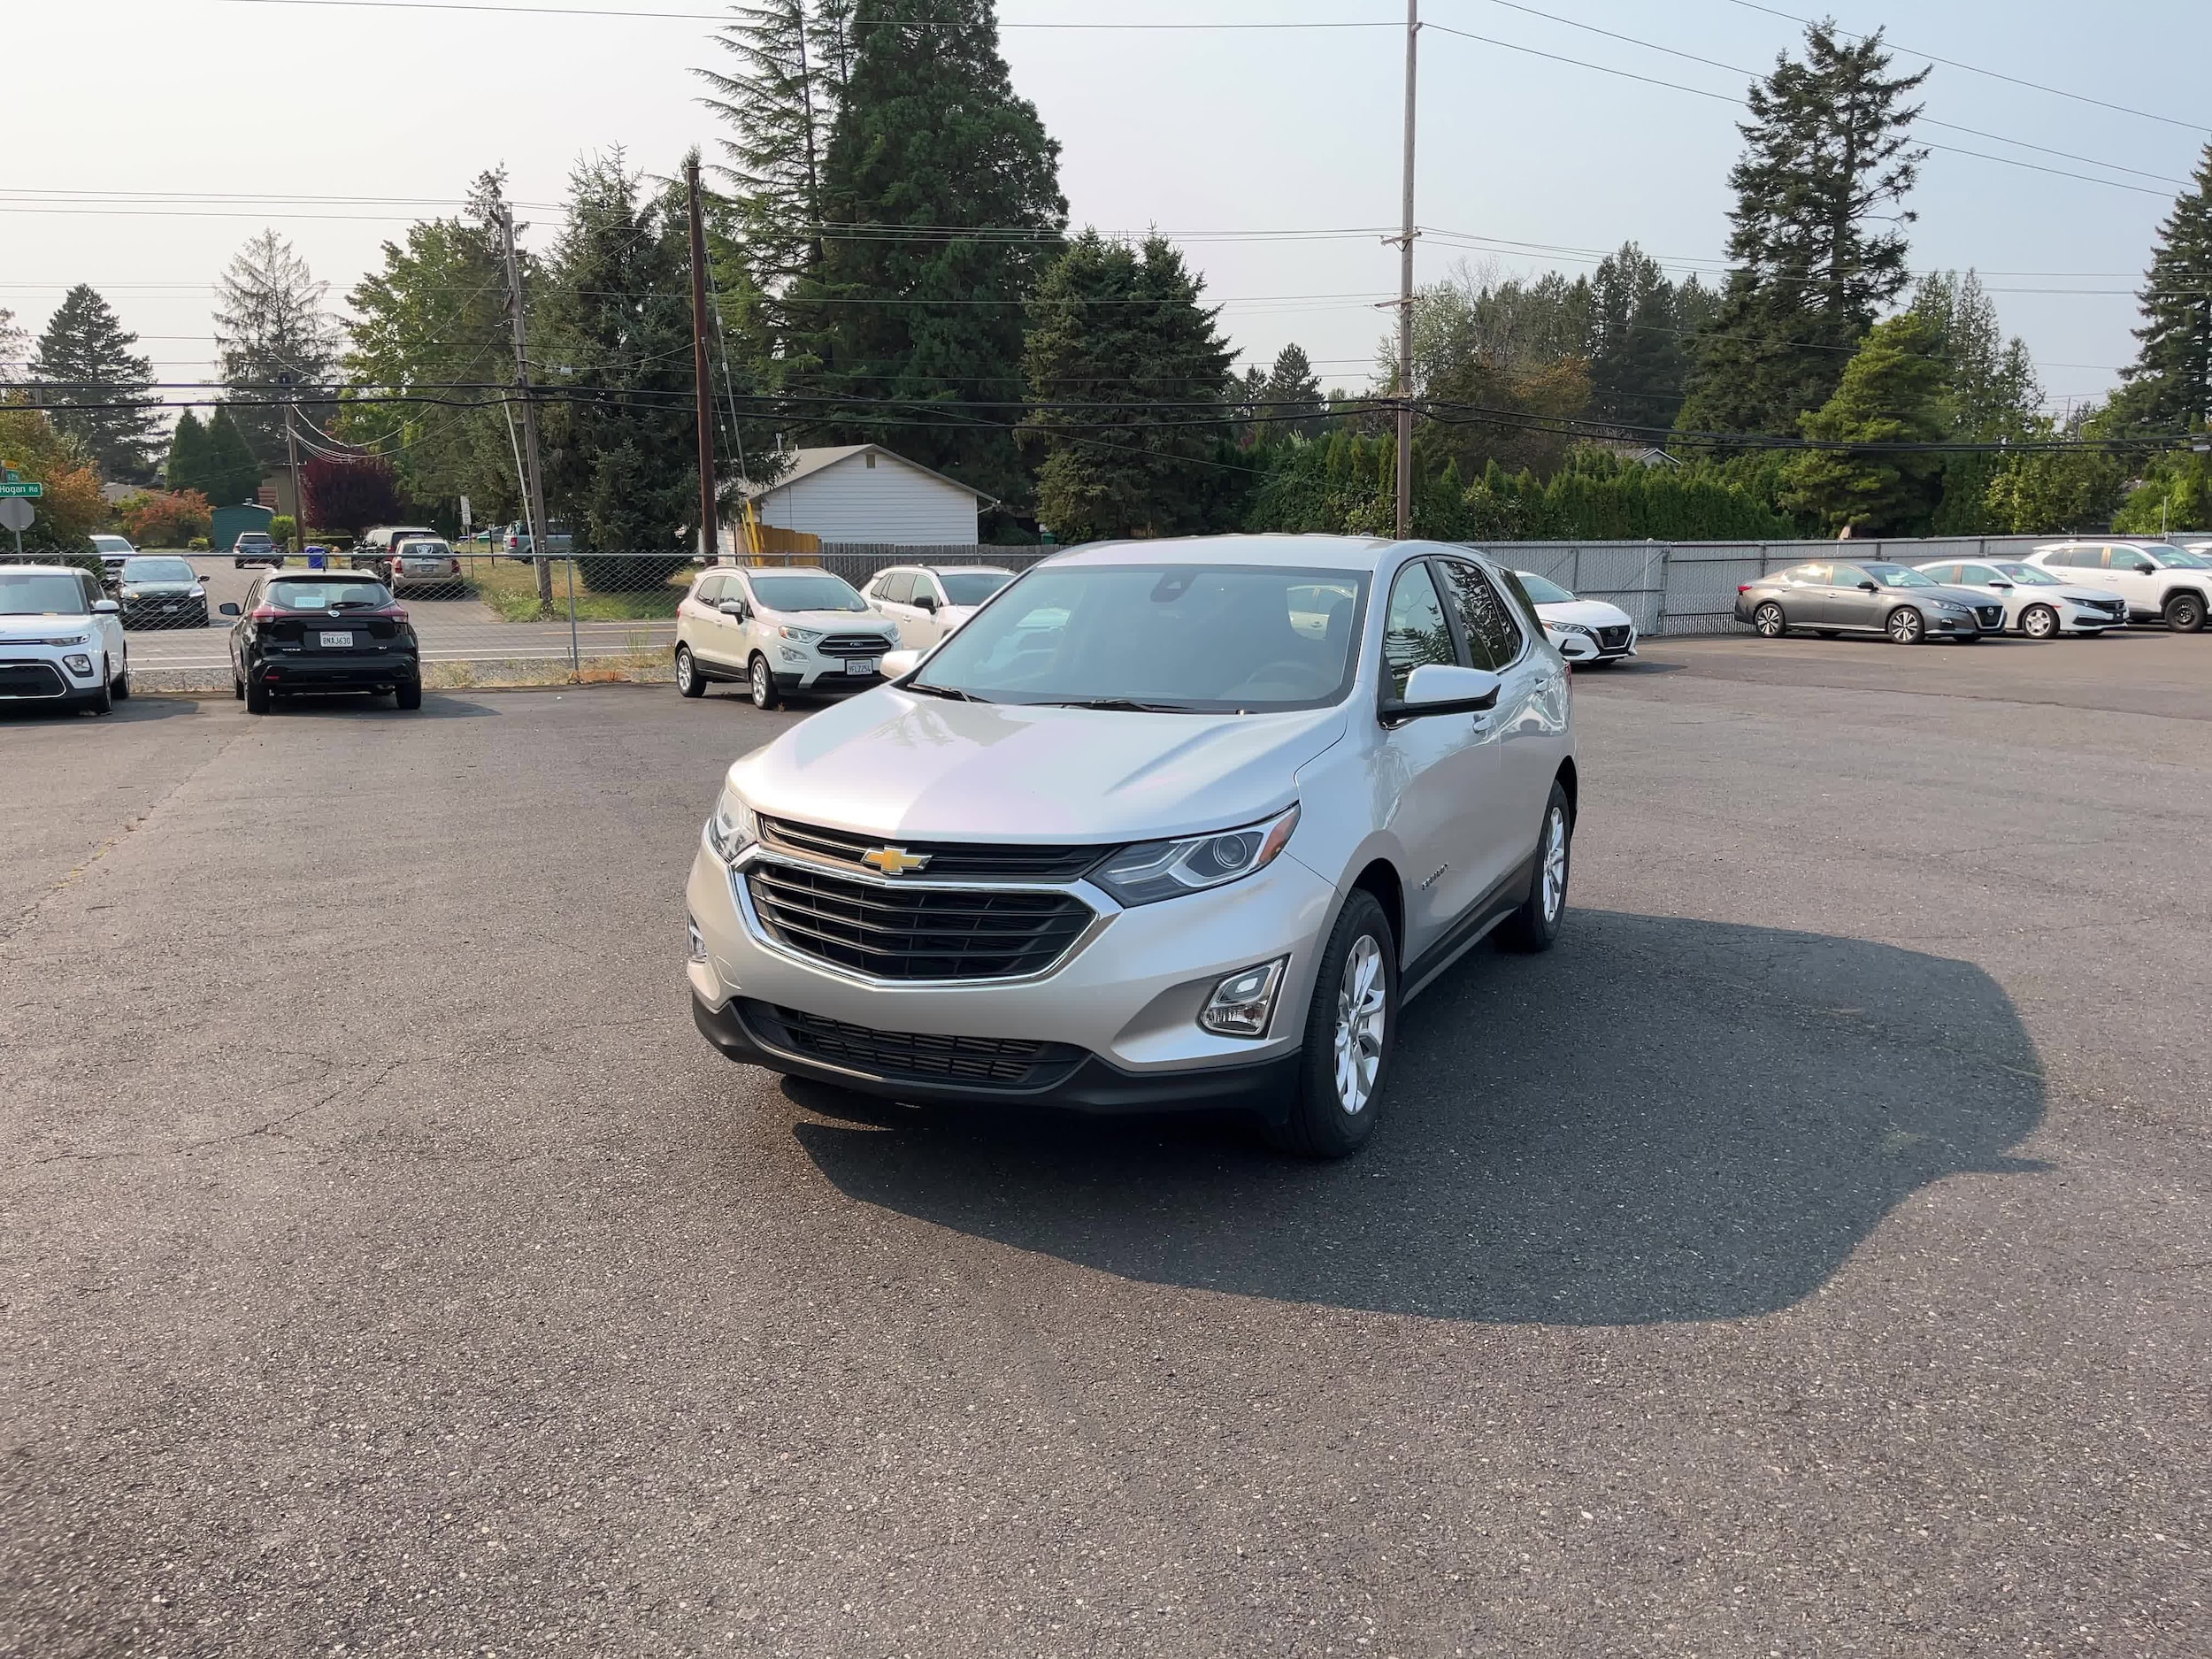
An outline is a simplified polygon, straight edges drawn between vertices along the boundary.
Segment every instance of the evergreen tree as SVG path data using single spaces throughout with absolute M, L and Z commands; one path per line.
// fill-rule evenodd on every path
M 1323 426 L 1327 406 L 1308 356 L 1302 347 L 1292 342 L 1280 349 L 1259 391 L 1260 412 L 1269 418 L 1260 429 L 1259 439 L 1317 436 Z
M 1024 303 L 1062 246 L 1066 209 L 1056 180 L 1058 145 L 1047 135 L 1033 105 L 1012 91 L 989 0 L 872 0 L 866 16 L 852 22 L 851 67 L 824 164 L 824 219 L 845 228 L 825 246 L 822 277 L 792 285 L 786 380 L 820 412 L 820 431 L 840 440 L 873 439 L 1009 503 L 1028 495 L 1008 407 L 1020 399 Z
M 139 337 L 124 329 L 107 301 L 87 284 L 71 287 L 42 334 L 29 366 L 31 378 L 46 384 L 43 400 L 50 406 L 56 428 L 83 440 L 107 480 L 141 483 L 151 480 L 151 451 L 159 423 L 154 408 L 150 360 L 132 351 Z M 141 407 L 103 407 L 132 399 L 147 400 Z
M 1803 415 L 1800 423 L 1807 437 L 1839 446 L 1937 442 L 1943 439 L 1944 373 L 1933 326 L 1916 312 L 1907 311 L 1876 326 L 1847 366 L 1836 391 L 1822 409 Z M 1924 533 L 1940 495 L 1943 462 L 1938 452 L 1841 448 L 1809 449 L 1793 457 L 1783 472 L 1782 505 L 1817 516 L 1830 529 L 1902 535 Z
M 1828 23 L 1809 26 L 1804 63 L 1784 59 L 1748 92 L 1750 120 L 1739 126 L 1747 148 L 1729 177 L 1738 196 L 1729 246 L 1732 267 L 1720 314 L 1703 342 L 1679 424 L 1685 431 L 1778 432 L 1792 430 L 1801 414 L 1821 406 L 1837 388 L 1850 350 L 1906 285 L 1906 210 L 1885 213 L 1910 192 L 1924 152 L 1911 146 L 1909 133 L 1920 108 L 1903 103 L 1929 73 L 1891 78 L 1881 31 L 1847 44 Z M 1882 215 L 1895 219 L 1893 228 L 1877 232 L 1872 225 Z
M 727 70 L 699 69 L 714 95 L 702 101 L 734 129 L 735 136 L 722 142 L 726 161 L 716 170 L 727 182 L 735 222 L 749 257 L 751 278 L 771 295 L 801 274 L 819 277 L 824 250 L 821 178 L 824 157 L 837 111 L 836 72 L 817 59 L 822 22 L 806 0 L 756 0 L 734 8 L 736 15 L 715 37 L 731 60 Z
M 17 323 L 15 311 L 0 306 L 0 380 L 14 380 L 26 365 L 25 356 L 28 347 L 28 334 Z
M 273 468 L 286 460 L 285 413 L 271 401 L 288 396 L 286 387 L 302 388 L 300 409 L 309 420 L 326 426 L 335 410 L 328 396 L 311 394 L 330 382 L 336 365 L 339 340 L 335 323 L 325 309 L 328 285 L 317 280 L 288 242 L 270 229 L 250 240 L 219 280 L 215 326 L 220 378 L 232 388 L 232 418 L 260 463 Z
M 533 349 L 544 382 L 564 395 L 548 404 L 542 424 L 549 513 L 572 524 L 576 550 L 634 553 L 680 549 L 687 557 L 698 515 L 687 215 L 679 190 L 648 196 L 618 151 L 580 164 L 573 175 L 566 223 L 546 265 L 543 299 L 534 322 Z M 636 574 L 634 565 L 580 565 L 588 583 Z
M 1690 342 L 1709 317 L 1711 295 L 1693 277 L 1678 287 L 1632 242 L 1601 261 L 1592 279 L 1587 344 L 1594 414 L 1625 426 L 1670 428 L 1682 406 L 1691 362 Z
M 1202 285 L 1168 242 L 1154 234 L 1137 248 L 1086 231 L 1044 275 L 1031 310 L 1025 366 L 1038 407 L 1027 425 L 1044 457 L 1038 478 L 1038 517 L 1064 542 L 1130 534 L 1172 534 L 1206 529 L 1206 479 L 1228 434 L 1231 354 L 1215 327 L 1217 311 L 1199 303 Z M 1210 423 L 1202 409 L 1156 407 L 1164 403 L 1216 405 L 1225 419 Z
M 261 481 L 267 471 L 240 431 L 230 409 L 219 406 L 207 424 L 202 481 L 193 483 L 218 508 L 252 503 L 257 499 Z
M 164 480 L 171 491 L 195 490 L 205 495 L 208 479 L 208 443 L 205 426 L 192 409 L 183 411 L 171 436 L 170 449 L 164 472 Z
M 2117 412 L 2123 424 L 2134 429 L 2164 433 L 2200 430 L 2212 426 L 2212 144 L 2208 144 L 2188 189 L 2177 198 L 2172 212 L 2161 227 L 2146 284 L 2139 296 L 2144 325 L 2133 331 L 2139 343 L 2136 362 L 2126 369 Z
M 2023 437 L 2035 429 L 2042 397 L 2028 349 L 2020 338 L 2004 339 L 1993 304 L 1973 272 L 1930 274 L 1916 284 L 1910 309 L 1929 324 L 1948 386 L 1943 402 L 1943 423 L 1954 437 L 1980 441 Z M 1944 460 L 1942 494 L 1930 528 L 1939 536 L 2001 534 L 2006 528 L 1988 500 L 1990 488 L 2003 469 L 2003 457 L 1989 451 L 1958 451 Z

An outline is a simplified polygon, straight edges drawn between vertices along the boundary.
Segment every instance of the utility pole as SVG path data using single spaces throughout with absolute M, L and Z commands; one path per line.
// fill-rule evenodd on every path
M 512 209 L 502 204 L 500 212 L 504 247 L 504 258 L 517 363 L 518 389 L 520 395 L 526 464 L 523 480 L 527 523 L 541 609 L 549 615 L 552 605 L 549 535 L 547 528 L 536 412 L 530 386 L 523 292 L 515 243 Z
M 710 564 L 718 557 L 718 525 L 712 434 L 712 390 L 709 366 L 706 257 L 698 157 L 695 151 L 687 157 L 686 170 L 688 196 L 699 498 L 701 556 Z
M 1412 503 L 1412 391 L 1415 217 L 1416 103 L 1417 75 L 1418 0 L 1408 0 L 1404 111 L 1402 233 L 1398 240 L 1401 250 L 1401 283 L 1396 403 L 1396 472 L 1395 532 L 1400 540 L 1409 536 Z
M 296 401 L 286 404 L 285 411 L 288 458 L 293 494 L 294 535 L 299 544 L 297 550 L 303 552 L 305 546 L 306 517 L 298 450 L 296 419 Z

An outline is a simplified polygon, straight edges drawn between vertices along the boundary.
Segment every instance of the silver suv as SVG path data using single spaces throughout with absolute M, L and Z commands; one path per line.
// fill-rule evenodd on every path
M 1055 557 L 1010 584 L 918 665 L 889 658 L 895 680 L 812 717 L 730 767 L 687 886 L 695 1019 L 730 1058 L 905 1102 L 985 1099 L 1104 1112 L 1231 1108 L 1256 1113 L 1281 1145 L 1314 1156 L 1349 1154 L 1373 1125 L 1405 1002 L 1501 923 L 1521 949 L 1547 949 L 1561 927 L 1578 792 L 1567 670 L 1509 572 L 1463 548 L 1341 538 L 1271 536 L 1098 544 Z

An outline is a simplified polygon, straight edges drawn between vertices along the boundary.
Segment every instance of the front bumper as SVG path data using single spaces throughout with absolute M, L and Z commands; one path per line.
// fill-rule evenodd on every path
M 87 643 L 64 646 L 0 641 L 0 702 L 59 703 L 98 692 L 102 668 L 102 647 L 96 639 Z M 79 675 L 65 661 L 73 655 L 89 662 L 89 672 Z
M 686 890 L 698 947 L 687 970 L 703 1033 L 731 1056 L 902 1099 L 1013 1099 L 1103 1110 L 1217 1106 L 1265 1094 L 1298 1061 L 1321 936 L 1333 919 L 1336 895 L 1331 886 L 1288 855 L 1248 879 L 1210 892 L 1125 910 L 1085 882 L 1068 885 L 1100 918 L 1051 969 L 1025 979 L 914 981 L 873 980 L 795 953 L 768 936 L 741 889 L 756 848 L 732 871 L 702 842 Z M 739 1003 L 837 1022 L 861 1033 L 1042 1043 L 1078 1062 L 1070 1075 L 1033 1091 L 895 1074 L 890 1067 L 827 1065 L 799 1046 L 772 1041 L 757 1018 L 749 1031 Z M 1235 972 L 1285 956 L 1290 958 L 1266 1037 L 1255 1041 L 1217 1036 L 1195 1023 L 1215 985 Z
M 841 662 L 805 667 L 798 672 L 776 672 L 773 676 L 780 691 L 813 695 L 840 695 L 860 692 L 887 683 L 887 677 L 879 672 L 855 674 L 847 672 Z

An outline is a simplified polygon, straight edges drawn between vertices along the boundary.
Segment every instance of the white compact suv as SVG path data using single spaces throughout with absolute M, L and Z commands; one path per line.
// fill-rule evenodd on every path
M 877 572 L 861 591 L 872 604 L 895 624 L 902 647 L 926 649 L 964 625 L 983 603 L 1012 580 L 1012 571 L 991 566 L 894 566 Z
M 101 591 L 99 579 L 79 567 L 49 565 L 0 565 L 0 702 L 71 706 L 106 714 L 114 702 L 129 696 L 127 644 L 121 625 L 120 605 Z
M 840 695 L 879 684 L 881 658 L 898 648 L 895 627 L 842 579 L 821 569 L 718 567 L 699 575 L 680 604 L 673 664 L 677 686 L 684 697 L 700 697 L 714 680 L 744 682 L 757 707 L 773 710 L 787 694 Z
M 917 665 L 894 657 L 895 681 L 812 717 L 731 766 L 687 885 L 694 1018 L 708 1041 L 733 1059 L 901 1102 L 981 1100 L 1106 1112 L 1229 1108 L 1257 1115 L 1282 1145 L 1319 1156 L 1349 1154 L 1374 1124 L 1405 1002 L 1501 923 L 1524 949 L 1548 947 L 1562 924 L 1578 787 L 1566 665 L 1496 565 L 1460 547 L 1334 537 L 1259 536 L 1096 544 L 1059 555 L 1025 573 Z
M 2133 621 L 2163 621 L 2177 633 L 2200 632 L 2212 611 L 2212 558 L 2164 542 L 2080 540 L 2038 547 L 2026 561 L 2065 580 L 2105 589 L 2122 597 Z

